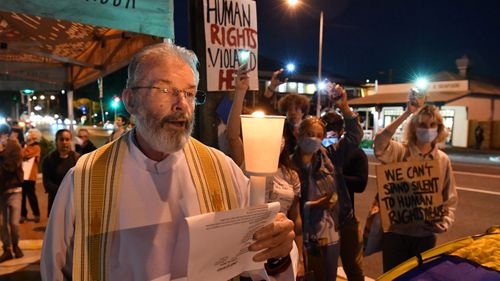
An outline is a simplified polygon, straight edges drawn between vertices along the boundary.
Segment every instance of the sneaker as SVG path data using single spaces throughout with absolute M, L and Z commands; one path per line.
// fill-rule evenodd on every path
M 19 223 L 22 224 L 26 221 L 27 221 L 27 218 L 25 216 L 21 216 Z
M 16 259 L 21 258 L 24 256 L 24 255 L 21 249 L 16 245 L 13 246 L 13 251 Z
M 34 218 L 34 222 L 37 223 L 41 222 L 40 221 L 40 216 L 35 216 Z
M 13 259 L 13 256 L 9 248 L 8 250 L 4 250 L 4 252 L 0 257 L 0 263 L 1 263 L 8 260 Z

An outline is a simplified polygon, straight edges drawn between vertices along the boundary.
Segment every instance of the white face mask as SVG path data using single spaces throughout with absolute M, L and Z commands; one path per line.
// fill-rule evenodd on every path
M 299 145 L 302 151 L 307 154 L 312 154 L 318 151 L 320 148 L 322 144 L 321 141 L 321 139 L 313 137 L 307 137 L 305 138 L 304 138 L 299 141 Z
M 424 128 L 417 128 L 416 131 L 416 136 L 418 141 L 422 143 L 430 143 L 438 136 L 438 132 L 437 128 L 432 128 L 428 129 Z

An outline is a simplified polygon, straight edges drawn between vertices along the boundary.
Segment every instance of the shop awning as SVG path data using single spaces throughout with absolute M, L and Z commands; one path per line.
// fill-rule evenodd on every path
M 173 0 L 111 1 L 73 1 L 1 0 L 0 5 L 0 91 L 15 91 L 26 88 L 41 90 L 75 89 L 117 70 L 128 64 L 132 55 L 145 46 L 161 41 L 161 37 L 173 38 Z
M 357 106 L 358 105 L 368 106 L 385 105 L 399 105 L 406 104 L 408 100 L 408 93 L 392 93 L 388 94 L 376 94 L 360 98 L 357 98 L 349 100 L 349 105 Z M 450 102 L 457 99 L 467 96 L 469 94 L 466 92 L 453 93 L 445 92 L 446 93 L 438 92 L 433 92 L 427 94 L 427 101 L 434 103 L 443 103 Z

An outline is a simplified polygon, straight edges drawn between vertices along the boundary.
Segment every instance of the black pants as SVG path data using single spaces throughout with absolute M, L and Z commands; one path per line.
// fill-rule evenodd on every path
M 36 182 L 34 181 L 26 180 L 23 182 L 22 189 L 22 196 L 21 213 L 21 217 L 27 217 L 28 211 L 26 207 L 26 198 L 27 196 L 32 211 L 34 216 L 40 216 L 40 212 L 38 202 L 35 191 L 35 186 Z
M 49 191 L 48 194 L 48 210 L 47 217 L 51 216 L 50 215 L 51 209 L 57 193 L 57 192 L 58 191 L 54 192 Z
M 383 234 L 382 248 L 383 256 L 383 270 L 386 272 L 403 262 L 436 246 L 436 236 L 434 235 L 423 237 L 418 237 L 387 232 Z

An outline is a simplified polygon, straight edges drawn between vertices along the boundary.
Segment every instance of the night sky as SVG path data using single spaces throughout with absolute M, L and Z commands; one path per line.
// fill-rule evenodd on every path
M 470 75 L 500 82 L 500 1 L 488 0 L 394 0 L 365 1 L 359 0 L 301 0 L 301 5 L 293 9 L 286 5 L 285 0 L 257 0 L 257 6 L 259 41 L 259 54 L 284 63 L 294 61 L 300 69 L 300 65 L 317 66 L 318 54 L 319 11 L 323 9 L 325 16 L 323 55 L 323 67 L 326 71 L 361 81 L 379 79 L 380 82 L 388 82 L 388 73 L 392 70 L 392 82 L 407 82 L 413 80 L 416 75 L 425 75 L 447 70 L 457 72 L 455 60 L 466 54 L 471 61 Z M 187 15 L 187 0 L 174 0 L 176 43 L 188 46 Z
M 310 70 L 317 68 L 318 52 L 319 10 L 323 10 L 325 15 L 323 54 L 323 71 L 346 77 L 352 80 L 362 82 L 369 78 L 372 83 L 377 78 L 381 84 L 389 82 L 389 73 L 392 73 L 392 82 L 406 82 L 413 81 L 417 75 L 424 75 L 444 71 L 457 72 L 455 60 L 466 54 L 471 61 L 470 73 L 472 78 L 487 80 L 500 84 L 500 0 L 319 0 L 301 0 L 301 5 L 292 10 L 284 0 L 257 0 L 257 7 L 259 42 L 259 55 L 278 61 L 284 65 L 288 62 L 295 62 L 300 73 L 301 66 L 308 65 Z M 179 45 L 189 46 L 187 0 L 174 0 L 174 14 L 176 41 Z M 105 93 L 111 99 L 112 95 L 121 93 L 125 82 L 127 72 L 123 69 L 105 78 Z M 84 96 L 97 100 L 97 83 L 92 83 L 76 91 L 76 98 Z M 3 95 L 1 101 L 5 108 L 0 108 L 0 115 L 9 112 L 12 103 L 11 96 Z

